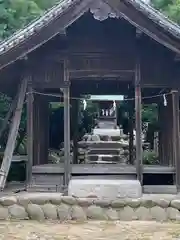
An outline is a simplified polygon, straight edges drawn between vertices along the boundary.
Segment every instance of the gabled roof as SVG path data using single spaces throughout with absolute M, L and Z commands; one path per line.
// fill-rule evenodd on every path
M 0 44 L 0 69 L 14 61 L 22 57 L 35 49 L 59 33 L 61 30 L 66 28 L 87 11 L 89 10 L 91 4 L 100 1 L 98 0 L 60 0 L 59 3 L 49 10 L 44 13 L 45 14 L 28 25 L 24 28 L 16 32 L 11 36 Z M 175 52 L 180 54 L 180 26 L 176 24 L 170 20 L 158 11 L 153 8 L 149 5 L 140 0 L 100 0 L 102 2 L 106 3 L 111 7 L 123 17 L 136 26 L 142 28 L 140 29 L 150 36 Z M 162 30 L 163 34 L 167 35 L 167 37 L 163 35 L 163 41 L 157 40 L 162 37 L 156 38 L 155 34 L 148 34 L 150 30 L 146 31 L 144 25 L 143 28 L 132 19 L 131 16 L 126 15 L 120 7 L 115 7 L 120 5 L 121 3 L 125 4 L 127 8 L 131 8 L 132 11 L 136 10 L 141 14 L 147 19 L 157 26 L 157 28 Z

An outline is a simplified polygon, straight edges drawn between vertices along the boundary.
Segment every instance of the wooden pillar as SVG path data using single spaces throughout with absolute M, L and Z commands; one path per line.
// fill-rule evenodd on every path
M 168 165 L 166 153 L 167 146 L 166 146 L 167 141 L 166 136 L 167 130 L 166 125 L 167 125 L 165 116 L 166 110 L 167 112 L 166 105 L 165 107 L 161 101 L 158 105 L 158 115 L 159 131 L 159 151 L 158 155 L 159 159 L 159 164 L 162 165 Z
M 134 108 L 134 104 L 131 100 L 129 103 L 130 108 L 129 106 L 129 162 L 130 164 L 134 164 L 134 138 L 133 127 L 134 123 L 133 122 Z M 133 93 L 129 94 L 129 98 L 133 98 L 133 94 L 131 94 Z
M 141 78 L 140 59 L 140 49 L 141 51 L 140 43 L 141 31 L 140 33 L 137 29 L 136 34 L 136 56 L 135 75 L 135 116 L 136 136 L 136 167 L 137 179 L 141 182 L 139 183 L 143 184 L 143 174 L 142 170 L 143 158 L 142 137 L 142 115 L 141 96 Z
M 134 164 L 134 140 L 133 125 L 133 116 L 131 111 L 129 118 L 129 162 L 130 164 Z
M 168 165 L 173 166 L 175 166 L 175 161 L 173 153 L 173 135 L 173 103 L 172 94 L 168 95 L 167 96 L 167 107 L 165 107 L 166 111 L 165 117 L 166 121 L 166 140 L 165 138 L 166 144 L 165 154 L 167 158 L 167 160 L 166 161 Z
M 33 98 L 33 90 L 31 86 L 28 86 L 27 101 L 27 147 L 28 161 L 26 167 L 26 179 L 27 185 L 31 183 L 32 178 L 32 174 L 33 158 L 33 123 L 33 115 L 34 111 L 33 106 L 34 99 Z
M 172 93 L 172 107 L 173 125 L 173 159 L 175 163 L 176 173 L 176 182 L 177 190 L 180 191 L 180 145 L 179 136 L 180 132 L 179 125 L 179 96 L 178 91 L 174 90 L 170 93 Z
M 39 99 L 39 95 L 35 94 L 33 96 L 34 100 L 33 105 L 33 166 L 37 165 L 39 164 L 39 160 L 38 156 L 39 156 L 38 152 L 39 146 L 39 120 L 38 122 L 39 116 L 39 107 L 38 109 L 39 103 L 38 104 Z
M 33 118 L 33 134 L 34 138 L 33 143 L 33 153 L 34 151 L 33 158 L 33 165 L 37 165 L 46 164 L 48 163 L 48 157 L 49 137 L 49 105 L 47 97 L 44 96 L 39 94 L 35 94 L 37 95 L 34 95 L 34 102 L 33 113 L 34 111 Z
M 43 164 L 48 164 L 48 157 L 49 139 L 49 105 L 47 97 L 41 95 L 39 101 L 39 111 L 38 126 L 39 130 L 38 128 L 39 137 L 38 135 L 39 141 L 38 147 L 39 145 L 38 154 L 39 152 L 38 158 L 38 162 L 40 165 Z
M 65 60 L 64 73 L 64 82 L 66 85 L 64 89 L 63 88 L 64 104 L 64 189 L 66 194 L 67 192 L 67 190 L 69 182 L 71 178 L 71 165 L 70 146 L 70 98 L 69 100 L 70 94 L 69 77 L 67 65 L 67 63 Z
M 73 137 L 73 164 L 78 164 L 78 125 L 79 109 L 79 100 L 77 99 L 72 99 L 72 121 Z

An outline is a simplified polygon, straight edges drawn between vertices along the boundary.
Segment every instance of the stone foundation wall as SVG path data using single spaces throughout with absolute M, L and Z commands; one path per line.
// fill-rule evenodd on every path
M 53 220 L 57 219 L 62 221 L 73 220 L 84 221 L 88 219 L 95 220 L 120 220 L 124 221 L 139 220 L 153 220 L 160 221 L 175 220 L 180 221 L 180 200 L 175 197 L 145 196 L 139 199 L 121 199 L 112 201 L 104 200 L 100 200 L 96 198 L 76 198 L 62 195 L 58 193 L 52 194 L 53 193 L 43 194 L 33 194 L 29 193 L 16 196 L 0 197 L 0 220 L 6 220 L 11 219 L 24 220 L 29 219 L 42 221 L 46 219 Z

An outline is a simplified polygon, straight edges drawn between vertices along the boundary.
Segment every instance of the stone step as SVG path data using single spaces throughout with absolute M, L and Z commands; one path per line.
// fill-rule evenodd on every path
M 123 158 L 119 156 L 105 155 L 87 155 L 87 161 L 91 163 L 95 162 L 99 162 L 99 164 L 101 160 L 102 162 L 103 163 L 109 162 L 114 163 L 124 163 L 124 159 L 121 159 Z
M 90 141 L 92 142 L 86 142 L 86 144 L 87 144 L 89 148 L 96 149 L 96 148 L 107 149 L 105 148 L 112 149 L 119 149 L 127 145 L 128 148 L 128 144 L 124 143 L 117 142 L 111 141 L 104 141 L 96 142 Z M 85 143 L 83 142 L 79 142 L 78 146 L 79 144 L 79 148 L 80 147 Z
M 107 155 L 113 155 L 118 156 L 120 153 L 120 149 L 114 149 L 108 148 L 110 149 L 106 148 L 97 148 L 95 149 L 89 149 L 87 152 L 88 155 L 100 155 L 98 154 Z
M 176 185 L 144 185 L 143 188 L 143 192 L 147 194 L 177 194 L 177 189 Z
M 72 179 L 69 184 L 68 189 L 68 194 L 69 196 L 84 197 L 95 196 L 99 199 L 111 199 L 113 200 L 121 198 L 140 198 L 142 195 L 142 189 L 139 181 L 137 180 L 121 180 L 93 179 L 83 179 L 85 180 L 77 179 Z

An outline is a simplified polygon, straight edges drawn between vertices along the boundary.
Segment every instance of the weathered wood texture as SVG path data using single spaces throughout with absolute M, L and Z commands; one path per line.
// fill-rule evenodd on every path
M 96 21 L 90 14 L 86 14 L 67 29 L 66 36 L 67 34 L 68 43 L 59 36 L 56 37 L 32 54 L 31 53 L 30 60 L 32 65 L 32 69 L 34 73 L 34 84 L 40 87 L 48 88 L 55 88 L 62 87 L 63 81 L 61 69 L 63 66 L 63 60 L 68 57 L 69 65 L 69 76 L 72 81 L 83 79 L 84 81 L 102 79 L 100 80 L 112 79 L 120 81 L 133 81 L 134 72 L 135 51 L 135 28 L 122 19 L 109 19 L 103 22 Z M 172 80 L 172 72 L 174 72 L 174 56 L 172 52 L 157 43 L 146 36 L 142 35 L 141 48 L 140 47 L 142 62 L 141 69 L 142 81 L 141 83 L 143 87 L 165 87 L 170 86 L 175 83 Z M 45 56 L 44 52 L 48 53 Z
M 159 135 L 159 156 L 160 164 L 167 165 L 173 165 L 172 146 L 172 103 L 171 99 L 172 100 L 170 96 L 167 96 L 167 106 L 164 106 L 162 102 L 160 102 L 159 107 L 159 128 L 160 126 Z
M 49 113 L 48 109 L 49 109 L 48 99 L 44 96 L 35 94 L 34 97 L 34 101 L 33 128 L 33 160 L 33 165 L 42 164 L 48 163 L 48 157 L 49 137 Z
M 10 167 L 13 154 L 14 150 L 19 127 L 20 123 L 23 106 L 26 92 L 27 86 L 27 77 L 24 77 L 24 79 L 22 81 L 19 91 L 16 109 L 13 117 L 12 122 L 9 133 L 8 138 L 7 144 L 5 150 L 3 159 L 0 172 L 0 188 L 3 189 L 5 185 L 7 176 L 9 172 Z
M 65 157 L 64 166 L 64 171 L 65 169 L 64 176 L 64 185 L 65 191 L 67 190 L 69 182 L 71 178 L 71 171 L 70 152 L 70 87 L 68 86 L 69 80 L 69 76 L 68 65 L 67 61 L 65 61 L 64 68 L 64 82 L 66 82 L 67 86 L 67 87 L 63 89 L 64 105 L 64 159 Z
M 172 93 L 172 119 L 173 117 L 172 126 L 172 138 L 173 142 L 172 146 L 173 150 L 173 156 L 174 164 L 176 168 L 176 185 L 179 192 L 180 190 L 180 141 L 179 136 L 180 132 L 179 123 L 179 95 L 178 91 L 174 90 L 170 93 Z
M 137 178 L 140 182 L 142 185 L 143 181 L 143 176 L 142 172 L 143 158 L 142 138 L 142 107 L 141 84 L 141 56 L 139 51 L 140 49 L 140 36 L 137 36 L 136 43 L 136 53 L 135 72 L 135 117 L 136 137 L 136 164 Z
M 28 159 L 26 172 L 27 170 L 26 177 L 26 185 L 30 184 L 32 179 L 32 175 L 33 157 L 33 138 L 34 138 L 33 134 L 34 120 L 33 122 L 34 106 L 34 102 L 33 89 L 30 82 L 29 83 L 27 95 L 27 149 Z
M 76 98 L 75 94 L 74 97 L 73 95 L 74 99 L 71 100 L 72 105 L 71 118 L 71 124 L 73 136 L 73 163 L 76 164 L 78 163 L 78 139 L 79 141 L 78 137 L 79 131 L 78 127 L 79 127 L 78 123 L 79 113 L 79 100 L 74 98 Z
M 103 175 L 110 174 L 135 174 L 136 176 L 136 167 L 131 165 L 113 164 L 73 164 L 72 167 L 72 174 L 86 175 L 91 174 L 89 175 L 99 174 Z M 57 174 L 63 174 L 64 172 L 64 164 L 47 164 L 45 165 L 33 166 L 33 173 L 35 174 L 39 173 L 48 174 L 52 173 Z M 143 165 L 143 173 L 148 174 L 152 174 L 150 173 L 157 174 L 168 174 L 175 173 L 175 167 L 166 166 L 152 165 Z

